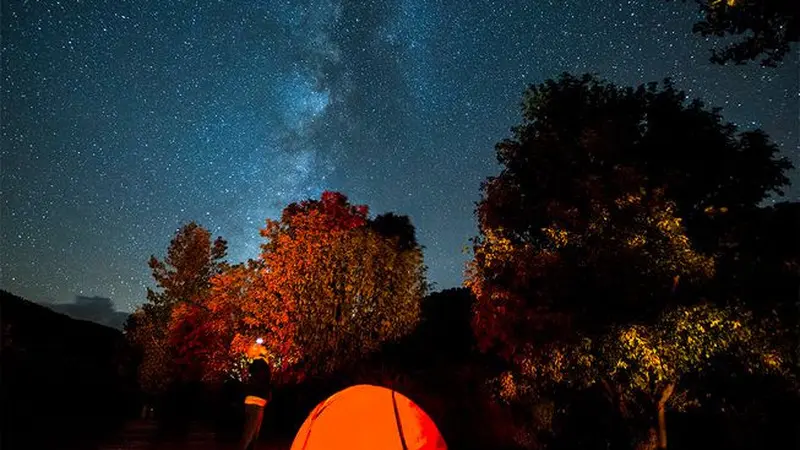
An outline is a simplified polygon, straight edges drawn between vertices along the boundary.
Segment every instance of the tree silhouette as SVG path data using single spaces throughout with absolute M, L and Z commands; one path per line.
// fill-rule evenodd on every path
M 777 148 L 761 131 L 736 134 L 734 125 L 724 123 L 717 109 L 706 110 L 700 101 L 689 102 L 669 82 L 631 88 L 621 88 L 587 75 L 579 78 L 566 74 L 529 89 L 523 99 L 523 124 L 513 129 L 514 137 L 497 144 L 497 157 L 504 167 L 499 176 L 489 178 L 482 186 L 483 196 L 477 209 L 481 237 L 476 240 L 474 263 L 470 270 L 470 286 L 480 299 L 498 295 L 502 302 L 478 302 L 478 309 L 488 304 L 502 308 L 513 323 L 516 308 L 547 309 L 535 314 L 536 320 L 571 319 L 596 324 L 658 314 L 663 305 L 691 292 L 691 282 L 710 278 L 714 262 L 704 254 L 721 248 L 720 232 L 708 210 L 723 207 L 730 216 L 754 209 L 763 198 L 789 182 L 784 173 L 791 165 L 784 159 L 776 159 Z M 501 327 L 524 334 L 535 330 L 531 327 Z
M 797 19 L 798 9 L 796 2 L 789 0 L 696 0 L 705 19 L 693 25 L 693 31 L 703 36 L 723 37 L 728 36 L 745 36 L 742 40 L 728 45 L 720 51 L 713 49 L 711 61 L 718 64 L 732 62 L 739 64 L 762 57 L 761 66 L 775 67 L 790 50 L 790 44 L 800 41 L 800 24 Z
M 397 245 L 401 251 L 407 251 L 419 247 L 415 233 L 415 229 L 408 216 L 399 216 L 392 213 L 384 213 L 369 221 L 370 227 L 383 236 L 389 239 L 397 239 Z
M 416 331 L 419 339 L 421 340 L 422 352 L 430 354 L 432 358 L 442 360 L 462 358 L 469 354 L 474 344 L 474 336 L 471 328 L 472 308 L 474 304 L 474 299 L 471 292 L 465 288 L 453 288 L 429 294 L 422 303 L 421 321 Z
M 782 193 L 781 188 L 790 182 L 784 173 L 792 167 L 787 158 L 776 158 L 780 149 L 762 132 L 757 130 L 738 133 L 735 125 L 723 122 L 719 108 L 708 109 L 699 99 L 688 102 L 686 96 L 666 79 L 661 89 L 656 82 L 634 88 L 621 88 L 588 75 L 580 77 L 564 74 L 558 78 L 529 88 L 523 98 L 523 123 L 513 130 L 514 137 L 497 144 L 497 157 L 504 168 L 499 176 L 489 178 L 482 186 L 485 197 L 492 200 L 479 202 L 478 217 L 481 226 L 504 229 L 519 236 L 536 234 L 550 223 L 548 209 L 564 210 L 571 207 L 586 211 L 590 194 L 598 189 L 596 180 L 616 179 L 614 187 L 604 183 L 609 195 L 619 195 L 642 188 L 651 191 L 662 188 L 667 199 L 675 203 L 677 216 L 683 219 L 693 239 L 708 220 L 706 211 L 710 208 L 724 208 L 733 213 L 753 207 L 769 195 Z

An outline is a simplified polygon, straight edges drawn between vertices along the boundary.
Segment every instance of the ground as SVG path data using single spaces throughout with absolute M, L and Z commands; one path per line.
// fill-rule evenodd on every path
M 238 447 L 234 444 L 219 442 L 216 438 L 215 432 L 207 426 L 199 422 L 190 423 L 186 434 L 166 441 L 157 439 L 156 435 L 157 429 L 157 423 L 152 420 L 139 420 L 131 420 L 111 439 L 96 448 L 99 450 L 213 450 L 234 450 Z M 266 443 L 260 443 L 259 450 L 283 450 L 288 449 L 290 445 L 282 445 Z

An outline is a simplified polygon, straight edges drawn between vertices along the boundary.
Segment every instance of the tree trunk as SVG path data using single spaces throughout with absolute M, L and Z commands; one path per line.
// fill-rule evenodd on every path
M 661 450 L 667 450 L 667 437 L 666 430 L 665 411 L 665 407 L 659 404 L 657 414 L 658 412 L 658 448 Z
M 670 383 L 665 388 L 657 404 L 658 435 L 658 448 L 661 450 L 667 450 L 667 435 L 665 415 L 666 404 L 673 392 L 675 387 L 674 383 Z

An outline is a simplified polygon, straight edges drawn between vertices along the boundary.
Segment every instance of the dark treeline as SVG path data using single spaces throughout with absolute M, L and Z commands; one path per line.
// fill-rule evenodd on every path
M 85 448 L 115 430 L 122 422 L 136 413 L 139 392 L 131 348 L 121 332 L 92 322 L 76 320 L 15 296 L 5 291 L 0 291 L 0 322 L 2 326 L 2 342 L 0 347 L 2 407 L 2 448 Z

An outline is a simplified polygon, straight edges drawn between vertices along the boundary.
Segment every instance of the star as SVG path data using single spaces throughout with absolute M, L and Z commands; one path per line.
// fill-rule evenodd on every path
M 795 164 L 800 165 L 797 141 L 798 104 L 796 58 L 775 69 L 747 66 L 718 66 L 708 63 L 710 41 L 690 33 L 697 16 L 691 2 L 503 1 L 436 2 L 395 0 L 347 3 L 337 0 L 242 2 L 109 1 L 45 2 L 7 2 L 2 23 L 2 119 L 0 125 L 2 200 L 0 235 L 1 287 L 33 300 L 70 300 L 77 294 L 111 297 L 120 310 L 141 304 L 152 281 L 146 262 L 151 254 L 162 257 L 176 229 L 192 219 L 229 240 L 232 263 L 257 257 L 262 240 L 257 229 L 292 202 L 319 195 L 324 190 L 338 190 L 377 213 L 389 211 L 410 216 L 424 247 L 429 279 L 440 289 L 460 285 L 469 254 L 462 251 L 477 231 L 473 212 L 481 181 L 499 171 L 493 148 L 520 119 L 519 104 L 525 87 L 565 72 L 592 72 L 621 86 L 672 78 L 678 88 L 722 110 L 723 117 L 745 129 L 763 127 Z M 788 190 L 787 199 L 798 199 L 800 187 Z

